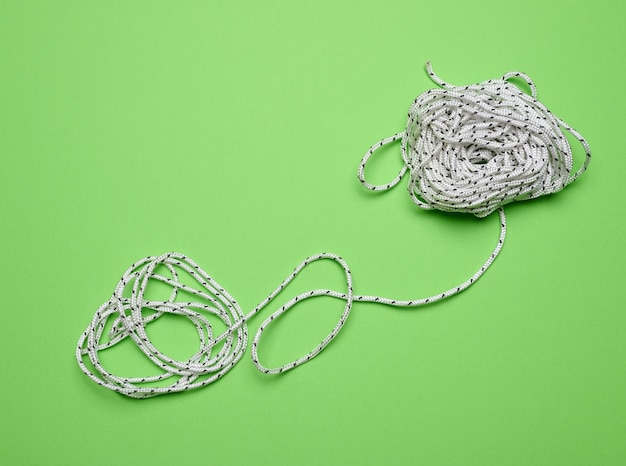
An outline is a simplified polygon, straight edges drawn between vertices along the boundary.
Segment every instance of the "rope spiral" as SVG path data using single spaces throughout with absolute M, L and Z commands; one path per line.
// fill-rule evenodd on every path
M 340 256 L 328 253 L 314 255 L 301 262 L 286 279 L 247 315 L 232 296 L 191 259 L 177 252 L 147 257 L 135 263 L 123 274 L 110 299 L 99 308 L 78 341 L 75 358 L 83 372 L 99 385 L 133 398 L 145 398 L 192 389 L 207 385 L 222 377 L 242 358 L 248 343 L 247 321 L 273 301 L 302 270 L 314 262 L 322 260 L 334 261 L 344 270 L 345 292 L 327 289 L 311 290 L 293 297 L 269 316 L 260 326 L 252 342 L 251 357 L 257 369 L 264 373 L 275 374 L 291 370 L 313 359 L 336 337 L 346 322 L 354 301 L 371 302 L 400 307 L 418 306 L 441 300 L 463 291 L 476 282 L 491 265 L 503 247 L 506 234 L 506 221 L 503 206 L 512 201 L 530 199 L 561 190 L 584 172 L 590 160 L 589 146 L 583 137 L 536 100 L 536 87 L 527 75 L 517 72 L 506 73 L 502 78 L 464 87 L 453 86 L 440 79 L 427 63 L 427 74 L 442 88 L 427 91 L 416 98 L 409 109 L 406 130 L 377 142 L 364 155 L 358 168 L 358 178 L 366 188 L 376 191 L 387 190 L 398 184 L 406 173 L 410 173 L 408 189 L 411 198 L 420 208 L 470 213 L 482 218 L 497 210 L 500 222 L 500 234 L 494 249 L 482 266 L 466 281 L 448 290 L 429 297 L 409 300 L 353 294 L 351 270 Z M 268 368 L 260 362 L 258 350 L 263 332 L 282 315 L 297 304 L 315 296 L 329 296 L 345 301 L 344 309 L 337 323 L 320 344 L 303 356 L 280 367 Z M 165 313 L 190 319 L 198 333 L 199 349 L 185 361 L 173 359 L 157 349 L 147 334 L 146 327 Z M 139 377 L 121 377 L 110 372 L 101 361 L 99 353 L 129 338 L 160 371 L 158 375 Z M 365 180 L 365 168 L 373 153 L 383 146 L 398 139 L 402 140 L 403 167 L 393 180 L 383 185 L 373 185 Z M 562 129 L 571 133 L 583 146 L 587 156 L 581 168 L 572 175 L 572 151 Z M 169 297 L 164 300 L 147 299 L 146 292 L 155 282 L 169 286 Z M 509 81 L 514 78 L 523 79 L 532 91 L 528 96 Z

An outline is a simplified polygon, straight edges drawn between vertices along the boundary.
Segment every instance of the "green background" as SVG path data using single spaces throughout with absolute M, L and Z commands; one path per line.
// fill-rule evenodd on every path
M 3 464 L 387 464 L 626 465 L 626 317 L 623 294 L 626 239 L 623 174 L 626 169 L 623 145 L 624 6 L 610 1 L 527 1 L 243 2 L 65 1 L 0 2 L 0 189 L 2 310 L 0 314 L 1 386 L 0 447 Z M 535 79 L 542 102 L 588 138 L 594 157 L 587 174 L 560 194 L 508 207 L 509 233 L 504 249 L 492 268 L 475 286 L 455 298 L 421 309 L 403 310 L 358 303 L 340 336 L 313 362 L 280 377 L 259 374 L 247 355 L 223 380 L 201 390 L 142 401 L 131 400 L 99 387 L 82 374 L 73 358 L 76 341 L 99 305 L 108 299 L 122 272 L 138 258 L 174 250 L 191 256 L 237 298 L 246 312 L 260 301 L 306 256 L 327 250 L 343 255 L 353 270 L 356 292 L 408 299 L 426 296 L 462 282 L 481 264 L 497 241 L 498 227 L 495 215 L 483 220 L 418 210 L 401 187 L 382 195 L 365 192 L 355 178 L 357 163 L 370 144 L 403 128 L 406 111 L 414 96 L 434 86 L 422 69 L 428 59 L 444 81 L 469 85 L 519 68 Z M 268 365 L 283 363 L 308 351 L 333 327 L 342 303 L 321 301 L 294 308 L 266 337 L 260 355 Z M 157 330 L 163 349 L 186 355 L 196 347 L 192 326 L 171 319 Z M 300 289 L 342 286 L 339 268 L 321 264 L 302 276 L 273 309 Z M 393 145 L 372 165 L 371 178 L 382 183 L 399 167 L 399 146 Z M 252 332 L 271 311 L 267 309 L 249 324 Z M 582 162 L 582 148 L 575 146 L 576 164 Z

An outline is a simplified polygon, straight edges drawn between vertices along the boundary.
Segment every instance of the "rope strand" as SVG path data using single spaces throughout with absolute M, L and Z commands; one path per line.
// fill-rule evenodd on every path
M 318 289 L 299 294 L 272 313 L 259 327 L 252 341 L 251 358 L 259 371 L 269 374 L 286 372 L 313 359 L 336 337 L 345 324 L 354 302 L 372 302 L 399 307 L 414 307 L 442 300 L 465 290 L 477 281 L 491 265 L 502 249 L 506 234 L 506 219 L 503 206 L 510 202 L 530 199 L 559 191 L 579 177 L 587 168 L 591 156 L 588 144 L 581 135 L 536 100 L 537 88 L 528 76 L 519 72 L 510 72 L 497 79 L 462 87 L 452 85 L 439 78 L 427 62 L 426 68 L 430 78 L 441 88 L 427 91 L 416 98 L 410 107 L 405 131 L 381 140 L 369 148 L 361 160 L 357 173 L 360 181 L 368 190 L 379 191 L 391 189 L 409 172 L 408 190 L 410 197 L 420 208 L 473 214 L 482 218 L 497 210 L 500 222 L 500 233 L 497 244 L 483 265 L 466 281 L 448 290 L 429 297 L 409 300 L 354 294 L 351 273 L 347 263 L 339 256 L 329 253 L 314 255 L 301 262 L 279 286 L 246 315 L 232 296 L 190 258 L 178 253 L 147 257 L 133 264 L 123 275 L 109 300 L 100 307 L 78 341 L 76 359 L 83 372 L 99 385 L 133 398 L 145 398 L 202 387 L 222 377 L 241 359 L 247 347 L 248 335 L 247 322 L 267 306 L 309 265 L 320 260 L 334 261 L 343 269 L 345 280 L 345 291 Z M 262 335 L 278 318 L 299 303 L 316 296 L 328 296 L 345 301 L 344 309 L 336 325 L 320 344 L 300 358 L 276 368 L 268 368 L 260 362 L 258 349 Z M 185 361 L 175 360 L 157 349 L 147 335 L 146 327 L 164 314 L 172 314 L 188 318 L 196 328 L 200 343 L 198 351 Z M 116 345 L 129 337 L 141 352 L 162 371 L 159 375 L 140 377 L 120 377 L 108 371 L 101 362 L 99 353 Z M 404 165 L 389 183 L 374 185 L 365 180 L 365 169 L 373 154 L 383 146 L 400 139 Z M 587 157 L 578 171 L 572 174 L 572 152 L 563 130 L 573 135 L 583 146 Z M 161 283 L 172 288 L 166 301 L 146 299 L 146 289 L 152 283 Z M 525 81 L 532 94 L 526 94 L 508 81 L 515 78 Z M 225 327 L 220 333 L 214 329 Z

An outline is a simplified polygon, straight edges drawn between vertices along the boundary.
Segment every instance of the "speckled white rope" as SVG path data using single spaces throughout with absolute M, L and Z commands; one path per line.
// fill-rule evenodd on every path
M 267 298 L 245 315 L 236 300 L 192 260 L 177 252 L 144 258 L 131 266 L 121 278 L 111 298 L 99 308 L 78 341 L 76 359 L 83 372 L 97 384 L 133 398 L 144 398 L 192 389 L 210 384 L 224 375 L 240 360 L 247 347 L 248 335 L 247 321 L 271 302 L 307 265 L 320 260 L 332 260 L 343 268 L 347 292 L 324 289 L 311 290 L 294 297 L 269 316 L 260 326 L 252 342 L 251 358 L 261 372 L 272 374 L 285 372 L 313 359 L 335 338 L 345 323 L 354 301 L 373 302 L 402 307 L 419 306 L 444 299 L 467 289 L 487 270 L 502 249 L 506 233 L 506 220 L 502 205 L 515 200 L 529 199 L 558 191 L 576 179 L 587 167 L 590 157 L 589 146 L 581 135 L 548 111 L 536 98 L 536 86 L 525 74 L 517 72 L 506 73 L 501 79 L 463 87 L 452 86 L 438 78 L 427 63 L 428 74 L 442 89 L 428 91 L 418 97 L 410 107 L 406 130 L 378 142 L 367 151 L 359 166 L 358 178 L 366 188 L 376 191 L 387 190 L 399 183 L 406 172 L 410 171 L 409 192 L 412 200 L 421 208 L 470 213 L 482 218 L 497 209 L 500 220 L 500 236 L 494 249 L 483 265 L 464 283 L 436 295 L 414 300 L 400 300 L 376 296 L 354 295 L 350 268 L 341 257 L 326 252 L 306 258 Z M 344 300 L 345 307 L 337 324 L 318 346 L 302 357 L 276 368 L 267 368 L 259 361 L 258 348 L 263 332 L 279 317 L 298 303 L 314 296 L 328 296 Z M 157 349 L 147 335 L 146 326 L 165 313 L 185 316 L 195 325 L 200 341 L 200 349 L 186 361 L 180 361 L 169 357 Z M 160 375 L 141 377 L 121 377 L 109 372 L 100 360 L 99 353 L 117 344 L 129 337 L 146 357 L 162 371 Z M 365 167 L 374 152 L 382 146 L 402 138 L 403 167 L 392 181 L 383 185 L 372 185 L 365 180 Z M 587 155 L 583 165 L 573 176 L 571 149 L 560 128 L 564 128 L 580 141 Z M 166 301 L 147 300 L 145 296 L 146 289 L 152 281 L 171 286 L 171 293 Z M 515 77 L 523 79 L 530 87 L 532 96 L 526 95 L 507 81 Z M 215 335 L 213 319 L 218 319 L 226 329 Z M 180 290 L 194 297 L 194 301 L 182 300 Z M 192 284 L 184 283 L 183 274 Z
M 157 257 L 147 257 L 133 264 L 122 276 L 111 298 L 98 309 L 89 325 L 80 337 L 76 351 L 76 358 L 83 372 L 99 385 L 134 398 L 143 398 L 201 387 L 213 382 L 230 370 L 241 358 L 247 346 L 248 332 L 246 322 L 270 302 L 308 265 L 319 260 L 328 259 L 336 262 L 344 269 L 347 291 L 343 293 L 324 289 L 312 290 L 294 297 L 267 318 L 256 333 L 252 346 L 252 358 L 257 368 L 264 373 L 275 374 L 290 370 L 312 359 L 334 339 L 346 321 L 352 305 L 352 280 L 349 268 L 343 259 L 334 254 L 322 253 L 307 258 L 266 298 L 248 314 L 244 314 L 236 300 L 190 258 L 178 253 L 170 253 Z M 300 301 L 321 295 L 339 297 L 346 301 L 343 313 L 335 327 L 318 346 L 301 358 L 277 368 L 266 368 L 258 358 L 257 347 L 263 333 L 273 321 Z M 190 319 L 197 329 L 201 348 L 186 361 L 175 360 L 160 352 L 148 338 L 145 326 L 165 313 L 180 315 Z M 156 376 L 138 377 L 119 377 L 108 371 L 100 361 L 99 352 L 111 347 L 129 336 L 145 356 L 164 372 Z M 173 288 L 167 302 L 144 299 L 146 288 L 151 281 L 163 282 Z M 210 318 L 218 318 L 227 328 L 219 335 L 214 335 Z M 180 289 L 196 297 L 198 301 L 177 301 Z M 171 385 L 155 387 L 145 385 L 172 378 Z M 192 286 L 179 280 L 182 271 L 194 280 Z M 159 265 L 166 268 L 171 276 L 167 277 L 158 272 Z M 111 323 L 110 331 L 104 336 L 107 323 Z
M 358 172 L 359 179 L 366 188 L 377 191 L 389 189 L 397 184 L 408 170 L 410 174 L 408 189 L 412 200 L 421 208 L 470 213 L 483 218 L 509 202 L 530 199 L 557 192 L 580 176 L 587 168 L 591 155 L 587 142 L 578 132 L 552 113 L 536 99 L 537 93 L 536 86 L 526 74 L 519 72 L 509 72 L 499 78 L 468 86 L 455 86 L 445 82 L 433 72 L 431 65 L 427 63 L 427 71 L 432 80 L 443 88 L 429 90 L 417 97 L 410 107 L 405 131 L 379 141 L 370 148 L 362 159 Z M 404 164 L 398 175 L 386 185 L 374 185 L 366 181 L 364 172 L 367 163 L 377 148 L 401 138 Z M 578 171 L 572 175 L 572 150 L 562 130 L 566 130 L 580 142 L 586 153 L 585 161 Z M 526 94 L 508 80 L 519 78 L 528 84 L 532 95 Z
M 240 360 L 247 347 L 248 336 L 247 321 L 266 306 L 308 265 L 319 260 L 327 259 L 337 262 L 343 269 L 346 282 L 346 292 L 324 289 L 311 290 L 294 297 L 265 319 L 257 331 L 252 343 L 251 357 L 257 369 L 266 374 L 275 374 L 285 372 L 313 359 L 335 338 L 345 323 L 354 301 L 373 302 L 395 306 L 415 306 L 431 303 L 459 293 L 475 282 L 486 270 L 501 250 L 507 230 L 502 216 L 501 233 L 496 247 L 488 259 L 472 277 L 454 288 L 430 297 L 414 300 L 399 300 L 375 296 L 353 295 L 351 272 L 346 262 L 336 254 L 324 253 L 311 256 L 297 266 L 294 270 L 272 293 L 248 313 L 244 314 L 236 300 L 191 259 L 179 253 L 170 253 L 157 257 L 147 257 L 133 264 L 122 276 L 111 298 L 97 310 L 91 322 L 81 336 L 76 349 L 76 359 L 83 372 L 99 385 L 134 398 L 144 398 L 202 387 L 220 378 Z M 314 296 L 328 296 L 345 300 L 345 307 L 336 325 L 318 346 L 300 358 L 276 368 L 268 368 L 261 363 L 258 354 L 258 346 L 264 331 L 281 315 L 298 303 Z M 200 349 L 186 361 L 179 361 L 169 357 L 156 348 L 146 333 L 146 326 L 165 313 L 184 316 L 194 324 L 199 335 Z M 132 377 L 120 377 L 108 371 L 101 362 L 99 353 L 117 344 L 126 338 L 131 338 L 146 357 L 163 371 L 158 376 Z M 173 289 L 166 302 L 145 299 L 145 291 L 151 281 L 163 282 Z M 226 327 L 220 335 L 214 335 L 211 318 L 218 318 Z M 196 297 L 197 301 L 177 301 L 180 289 Z M 185 273 L 195 281 L 192 286 L 179 281 L 181 273 Z M 166 386 L 146 386 L 169 378 L 172 382 Z M 158 272 L 159 265 L 169 270 L 169 278 Z M 111 328 L 105 337 L 105 330 L 109 322 Z

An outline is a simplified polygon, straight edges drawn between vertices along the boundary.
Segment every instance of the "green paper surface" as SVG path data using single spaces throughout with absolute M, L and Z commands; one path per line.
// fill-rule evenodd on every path
M 3 310 L 0 314 L 3 410 L 0 419 L 0 456 L 4 465 L 136 464 L 309 465 L 327 464 L 522 465 L 626 465 L 626 316 L 623 293 L 626 229 L 622 179 L 626 166 L 621 145 L 625 97 L 618 85 L 624 73 L 624 7 L 614 2 L 389 1 L 371 2 L 65 1 L 0 1 L 0 201 Z M 588 138 L 594 156 L 587 173 L 559 194 L 507 207 L 508 235 L 502 254 L 475 286 L 457 296 L 431 306 L 402 310 L 358 302 L 340 336 L 313 361 L 279 377 L 258 373 L 247 352 L 237 366 L 216 384 L 191 392 L 145 400 L 132 400 L 97 386 L 81 373 L 74 359 L 75 343 L 99 306 L 108 299 L 125 268 L 142 257 L 176 250 L 193 258 L 237 299 L 247 313 L 306 257 L 324 250 L 342 255 L 352 268 L 355 292 L 410 300 L 443 291 L 469 278 L 487 257 L 498 239 L 498 219 L 420 211 L 407 197 L 406 182 L 386 194 L 369 193 L 360 186 L 355 175 L 360 157 L 375 141 L 403 130 L 407 109 L 415 96 L 434 86 L 422 68 L 429 59 L 442 79 L 460 86 L 498 77 L 513 69 L 533 77 L 541 102 Z M 268 365 L 282 364 L 307 352 L 333 327 L 343 308 L 341 301 L 321 300 L 294 308 L 264 337 L 261 358 Z M 252 334 L 272 311 L 303 289 L 344 287 L 338 266 L 320 264 L 298 278 L 284 296 L 249 323 Z M 163 350 L 183 358 L 197 348 L 192 325 L 166 318 L 152 325 Z M 400 144 L 393 144 L 381 152 L 368 173 L 375 183 L 391 180 L 400 164 Z M 576 167 L 582 163 L 583 149 L 574 145 Z M 138 366 L 121 358 L 122 370 Z

